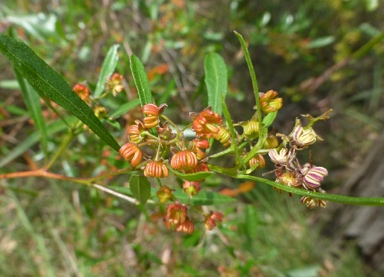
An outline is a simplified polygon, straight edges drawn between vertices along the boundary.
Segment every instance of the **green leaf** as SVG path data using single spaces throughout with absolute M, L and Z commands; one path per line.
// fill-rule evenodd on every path
M 48 141 L 47 130 L 44 118 L 42 114 L 42 108 L 40 102 L 40 97 L 38 94 L 28 82 L 26 79 L 22 77 L 21 73 L 15 68 L 15 73 L 20 86 L 25 103 L 29 111 L 29 113 L 34 122 L 36 128 L 39 132 L 41 137 L 41 146 L 44 153 L 45 158 L 48 157 L 47 153 Z
M 279 111 L 274 111 L 276 112 L 272 112 L 268 114 L 264 117 L 262 122 L 265 127 L 269 127 L 274 121 L 277 115 L 277 112 Z
M 226 196 L 216 192 L 212 192 L 200 191 L 195 197 L 194 195 L 191 199 L 187 194 L 185 194 L 183 190 L 178 188 L 173 193 L 176 199 L 180 200 L 181 203 L 185 204 L 189 203 L 193 205 L 212 205 L 227 204 L 235 201 L 235 199 L 231 197 Z
M 61 76 L 35 54 L 25 43 L 21 42 L 0 33 L 0 50 L 13 64 L 16 69 L 20 71 L 20 72 L 36 90 L 67 110 L 71 112 L 93 131 L 100 138 L 118 152 L 120 146 L 100 121 L 94 114 L 93 110 L 76 94 Z
M 109 77 L 114 73 L 118 60 L 118 51 L 119 45 L 115 43 L 109 50 L 103 63 L 99 77 L 94 93 L 94 97 L 97 98 L 101 96 L 105 89 L 105 85 L 108 80 Z
M 145 104 L 152 103 L 152 95 L 150 90 L 149 83 L 144 67 L 140 60 L 134 55 L 133 54 L 130 58 L 130 65 L 135 84 L 135 85 L 137 89 L 140 101 L 141 106 L 144 106 Z
M 175 175 L 180 178 L 184 180 L 191 181 L 200 181 L 209 177 L 213 175 L 215 173 L 211 172 L 201 172 L 186 174 L 175 170 L 168 165 L 167 164 L 168 169 Z
M 207 88 L 208 94 L 208 105 L 212 107 L 212 110 L 221 115 L 222 111 L 222 95 L 225 100 L 228 84 L 227 83 L 227 69 L 224 61 L 220 55 L 216 53 L 209 53 L 205 58 L 204 62 L 205 78 L 205 83 Z
M 130 178 L 130 187 L 133 197 L 139 201 L 142 205 L 144 205 L 151 195 L 151 187 L 150 183 L 147 178 L 143 176 L 133 175 Z
M 111 119 L 117 118 L 126 113 L 132 109 L 136 107 L 140 104 L 140 100 L 138 99 L 134 99 L 120 106 L 117 110 L 112 113 L 109 117 Z

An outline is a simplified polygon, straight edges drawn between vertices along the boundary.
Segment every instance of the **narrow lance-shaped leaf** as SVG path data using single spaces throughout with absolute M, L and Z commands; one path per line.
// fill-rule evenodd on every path
M 189 173 L 189 174 L 178 172 L 180 171 L 175 170 L 171 167 L 168 164 L 168 169 L 175 175 L 180 178 L 189 181 L 199 181 L 203 179 L 205 179 L 213 175 L 215 173 L 204 171 L 205 172 Z
M 115 70 L 118 60 L 118 51 L 119 45 L 117 44 L 111 47 L 108 52 L 102 66 L 98 81 L 94 93 L 94 97 L 97 98 L 101 96 L 105 89 L 105 85 L 108 80 L 108 78 L 112 75 Z
M 205 58 L 204 64 L 205 76 L 205 83 L 207 88 L 208 94 L 208 105 L 212 107 L 212 110 L 221 115 L 222 111 L 222 95 L 225 100 L 228 84 L 227 83 L 227 69 L 224 61 L 220 55 L 216 53 L 209 53 Z
M 136 88 L 137 88 L 138 94 L 140 101 L 141 106 L 144 106 L 145 104 L 152 103 L 152 95 L 150 89 L 148 78 L 145 71 L 144 67 L 140 60 L 134 55 L 133 54 L 130 58 L 130 65 L 135 84 Z
M 15 73 L 20 86 L 25 103 L 29 111 L 29 113 L 33 121 L 36 128 L 40 134 L 41 146 L 44 153 L 45 158 L 47 158 L 47 151 L 48 141 L 47 130 L 44 118 L 42 114 L 42 109 L 40 101 L 40 97 L 38 94 L 28 82 L 16 68 Z
M 149 198 L 151 194 L 151 187 L 150 183 L 147 178 L 143 176 L 133 175 L 131 175 L 129 183 L 130 183 L 130 187 L 132 194 L 136 200 L 137 199 L 143 206 Z
M 47 64 L 34 53 L 25 43 L 16 40 L 8 36 L 0 34 L 0 51 L 12 62 L 14 66 L 28 81 L 35 89 L 50 99 L 70 112 L 71 112 L 93 131 L 100 138 L 118 152 L 120 147 L 116 141 L 96 116 L 91 108 L 75 93 L 64 79 Z

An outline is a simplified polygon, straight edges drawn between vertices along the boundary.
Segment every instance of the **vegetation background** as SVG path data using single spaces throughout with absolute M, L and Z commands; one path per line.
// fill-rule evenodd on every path
M 285 103 L 275 127 L 278 132 L 290 132 L 296 115 L 309 113 L 316 116 L 330 108 L 334 109 L 331 120 L 317 125 L 317 131 L 325 140 L 313 149 L 314 163 L 325 167 L 331 172 L 324 189 L 336 193 L 351 171 L 358 167 L 364 155 L 383 128 L 383 42 L 365 50 L 361 47 L 384 30 L 382 18 L 384 7 L 379 0 L 269 1 L 226 0 L 204 1 L 173 0 L 169 1 L 112 0 L 94 1 L 2 0 L 0 4 L 0 32 L 11 33 L 21 38 L 43 59 L 60 73 L 71 85 L 85 81 L 91 86 L 95 85 L 105 54 L 113 44 L 120 44 L 120 58 L 117 71 L 125 77 L 128 97 L 135 98 L 128 60 L 133 52 L 146 66 L 152 89 L 159 104 L 167 101 L 170 117 L 181 123 L 187 119 L 188 112 L 203 110 L 200 99 L 204 94 L 203 67 L 205 54 L 214 51 L 219 52 L 226 60 L 230 74 L 229 106 L 235 120 L 249 120 L 254 103 L 250 77 L 233 29 L 242 34 L 248 42 L 261 91 L 273 89 L 279 92 Z M 91 189 L 66 182 L 34 178 L 10 180 L 0 180 L 0 270 L 1 276 L 304 276 L 363 276 L 376 274 L 362 260 L 352 242 L 341 248 L 336 246 L 332 237 L 321 236 L 320 227 L 332 209 L 308 210 L 301 205 L 298 198 L 278 194 L 268 187 L 257 185 L 250 192 L 238 194 L 235 204 L 214 207 L 226 215 L 219 229 L 209 232 L 198 231 L 189 236 L 168 231 L 156 215 L 147 216 L 134 205 Z M 8 61 L 0 57 L 0 173 L 36 169 L 43 156 L 37 143 L 27 151 L 7 159 L 35 130 Z M 91 176 L 107 170 L 108 154 L 94 156 L 102 151 L 91 136 L 83 135 L 77 140 L 56 165 L 54 170 L 69 176 Z M 206 184 L 219 190 L 237 188 L 239 184 L 223 177 L 215 177 Z M 119 122 L 122 128 L 118 135 L 121 142 L 125 140 L 124 127 L 135 119 L 138 111 L 132 110 Z M 48 144 L 53 152 L 61 137 L 56 135 Z M 127 182 L 122 176 L 109 181 L 112 185 Z M 46 113 L 46 121 L 54 121 L 53 114 Z

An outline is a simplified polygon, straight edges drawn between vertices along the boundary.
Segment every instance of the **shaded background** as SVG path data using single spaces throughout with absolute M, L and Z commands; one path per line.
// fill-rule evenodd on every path
M 288 133 L 292 128 L 295 118 L 301 114 L 320 115 L 331 107 L 334 111 L 331 120 L 317 124 L 315 130 L 325 141 L 315 145 L 312 150 L 314 163 L 325 167 L 330 171 L 323 188 L 332 193 L 339 193 L 350 174 L 363 166 L 364 159 L 382 130 L 383 119 L 382 98 L 384 42 L 379 42 L 366 50 L 362 47 L 383 30 L 382 16 L 384 9 L 381 1 L 329 0 L 319 2 L 299 1 L 187 1 L 4 1 L 0 5 L 0 31 L 20 37 L 41 57 L 61 74 L 72 85 L 86 80 L 89 85 L 94 85 L 106 53 L 113 44 L 119 43 L 121 55 L 117 71 L 125 77 L 133 98 L 133 83 L 130 75 L 128 57 L 133 53 L 143 61 L 149 74 L 153 74 L 151 86 L 157 100 L 167 93 L 168 113 L 176 122 L 183 123 L 188 119 L 188 111 L 201 111 L 204 93 L 203 66 L 205 53 L 218 51 L 227 62 L 230 75 L 228 105 L 235 120 L 246 120 L 252 117 L 254 101 L 249 74 L 234 29 L 242 34 L 248 43 L 261 91 L 277 90 L 284 100 L 284 105 L 274 126 L 277 132 Z M 205 234 L 199 231 L 190 237 L 166 231 L 155 213 L 149 221 L 136 207 L 97 192 L 68 183 L 30 178 L 15 180 L 0 180 L 2 213 L 0 250 L 0 271 L 5 276 L 28 276 L 32 275 L 49 276 L 199 276 L 301 276 L 363 276 L 373 273 L 371 266 L 375 267 L 367 254 L 359 257 L 359 247 L 353 239 L 341 242 L 340 231 L 328 231 L 334 210 L 341 208 L 331 202 L 327 209 L 308 211 L 298 203 L 298 197 L 289 198 L 262 186 L 239 196 L 236 204 L 217 208 L 225 214 L 226 220 L 219 230 Z M 5 157 L 33 131 L 20 91 L 16 90 L 12 69 L 3 56 L 0 60 L 1 75 L 0 86 L 1 145 L 0 155 Z M 62 173 L 89 176 L 100 170 L 94 152 L 101 151 L 89 141 L 85 145 L 80 142 L 74 145 L 54 169 Z M 28 170 L 38 165 L 41 153 L 37 145 L 0 168 L 1 172 Z M 221 176 L 207 182 L 218 189 L 234 188 L 240 185 Z M 122 126 L 131 122 L 137 114 L 133 111 L 120 122 Z M 52 137 L 51 152 L 60 139 Z M 127 182 L 120 178 L 111 183 Z M 124 132 L 117 134 L 124 141 Z M 323 222 L 327 223 L 320 234 Z

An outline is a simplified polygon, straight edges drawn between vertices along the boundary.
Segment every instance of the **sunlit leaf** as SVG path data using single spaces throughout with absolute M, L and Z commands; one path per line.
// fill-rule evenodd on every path
M 222 111 L 222 95 L 225 99 L 228 84 L 227 75 L 227 69 L 224 61 L 220 55 L 216 53 L 211 53 L 206 56 L 204 61 L 205 79 L 205 83 L 207 88 L 208 94 L 208 105 L 212 107 L 212 110 L 221 115 Z
M 133 175 L 131 175 L 129 183 L 130 183 L 130 187 L 133 197 L 139 201 L 142 205 L 146 203 L 146 201 L 150 198 L 151 194 L 151 187 L 150 183 L 147 178 L 143 176 Z
M 264 126 L 267 127 L 271 125 L 274 121 L 277 115 L 278 110 L 274 112 L 269 113 L 263 118 L 263 122 L 262 120 Z
M 105 85 L 109 78 L 114 72 L 118 61 L 118 51 L 119 45 L 115 43 L 109 50 L 103 63 L 99 77 L 94 93 L 94 97 L 97 98 L 101 96 L 105 89 Z
M 134 79 L 135 85 L 137 89 L 140 101 L 141 106 L 143 106 L 148 103 L 152 103 L 152 96 L 149 85 L 148 79 L 143 65 L 139 59 L 134 55 L 133 54 L 130 58 L 130 63 L 132 74 Z
M 12 62 L 14 66 L 28 81 L 34 88 L 36 90 L 67 110 L 71 112 L 93 131 L 100 138 L 118 152 L 120 147 L 116 141 L 96 116 L 93 111 L 71 88 L 66 81 L 47 64 L 42 60 L 24 43 L 2 34 L 0 34 L 0 51 Z
M 192 173 L 188 174 L 182 173 L 173 169 L 169 166 L 168 165 L 169 170 L 175 175 L 180 178 L 189 181 L 199 181 L 207 178 L 213 175 L 215 173 L 211 172 L 204 172 Z

